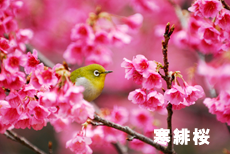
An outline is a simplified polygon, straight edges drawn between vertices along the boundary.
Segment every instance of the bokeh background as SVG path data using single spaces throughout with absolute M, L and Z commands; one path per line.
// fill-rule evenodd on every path
M 98 6 L 104 11 L 117 16 L 124 17 L 139 13 L 143 16 L 143 22 L 141 27 L 133 33 L 129 34 L 132 38 L 131 42 L 120 47 L 110 47 L 112 54 L 112 61 L 105 68 L 114 72 L 108 75 L 106 79 L 105 87 L 102 94 L 95 102 L 99 107 L 112 109 L 114 105 L 126 107 L 130 111 L 138 107 L 127 100 L 129 92 L 140 87 L 130 80 L 126 80 L 124 70 L 121 66 L 124 57 L 131 60 L 136 54 L 143 54 L 150 60 L 154 60 L 162 62 L 161 41 L 163 40 L 164 26 L 169 22 L 175 25 L 175 30 L 174 34 L 182 29 L 180 22 L 171 3 L 166 0 L 159 1 L 153 0 L 147 0 L 153 7 L 138 6 L 139 0 L 70 0 L 66 1 L 60 0 L 23 0 L 24 4 L 17 18 L 20 28 L 28 28 L 32 30 L 34 35 L 29 44 L 47 57 L 51 61 L 56 64 L 64 62 L 63 54 L 71 42 L 70 36 L 72 27 L 78 23 L 85 23 L 88 17 L 90 12 L 94 12 Z M 217 121 L 215 115 L 210 114 L 207 107 L 203 103 L 203 97 L 193 105 L 180 110 L 174 111 L 172 122 L 173 130 L 177 128 L 179 129 L 186 128 L 190 131 L 190 141 L 188 145 L 174 145 L 177 153 L 180 154 L 184 153 L 189 154 L 221 154 L 226 149 L 230 150 L 230 133 L 224 123 Z M 185 80 L 200 85 L 205 89 L 206 97 L 210 97 L 209 90 L 206 86 L 204 77 L 195 74 L 194 78 L 191 81 L 189 72 L 197 63 L 199 59 L 198 53 L 189 48 L 184 48 L 178 45 L 178 40 L 172 36 L 170 41 L 168 50 L 169 62 L 169 69 L 172 71 L 181 71 Z M 51 125 L 49 124 L 39 132 L 32 129 L 18 130 L 13 130 L 24 137 L 43 150 L 48 152 L 48 143 L 50 140 L 53 144 L 53 150 L 55 154 L 72 154 L 70 150 L 65 148 L 66 141 L 70 139 L 73 131 L 80 130 L 80 126 L 75 124 L 70 128 L 62 132 L 56 133 Z M 34 152 L 20 144 L 7 139 L 4 135 L 0 135 L 0 154 L 28 154 Z M 210 129 L 209 145 L 194 145 L 192 132 L 195 128 L 202 129 L 200 128 Z M 168 116 L 155 112 L 151 113 L 156 123 L 159 128 L 167 128 L 166 118 Z M 113 154 L 117 153 L 112 146 L 108 147 L 99 146 L 93 148 L 95 154 L 109 153 Z M 182 9 L 187 10 L 193 1 L 190 0 L 176 0 L 175 3 L 179 5 Z M 82 63 L 81 65 L 73 64 L 68 66 L 73 70 L 86 64 Z M 136 154 L 143 153 L 140 151 L 129 150 L 129 153 Z M 230 4 L 230 0 L 225 1 Z M 133 118 L 130 115 L 129 119 Z

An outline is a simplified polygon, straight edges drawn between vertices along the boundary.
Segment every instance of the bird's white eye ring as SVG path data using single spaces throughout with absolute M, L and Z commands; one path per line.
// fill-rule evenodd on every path
M 100 74 L 101 73 L 97 70 L 95 70 L 94 73 L 95 76 L 99 76 Z

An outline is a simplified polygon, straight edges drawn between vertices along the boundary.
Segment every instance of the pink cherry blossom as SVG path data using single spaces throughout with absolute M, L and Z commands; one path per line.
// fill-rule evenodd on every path
M 202 0 L 198 0 L 194 1 L 194 2 L 191 7 L 188 8 L 189 11 L 193 12 L 195 16 L 202 16 L 203 15 L 200 10 L 200 8 L 202 4 Z
M 135 69 L 133 64 L 132 61 L 129 60 L 125 58 L 122 59 L 125 60 L 121 63 L 121 67 L 125 68 L 125 78 L 128 79 L 132 78 L 133 76 L 132 77 L 133 72 Z
M 150 123 L 151 123 L 153 119 L 149 112 L 144 109 L 133 109 L 131 113 L 132 119 L 131 117 L 131 121 L 134 126 L 139 126 L 137 127 L 145 128 L 149 122 Z
M 13 74 L 8 74 L 8 73 L 5 75 L 10 75 L 10 77 L 8 78 L 6 78 L 7 83 L 4 83 L 4 86 L 11 89 L 11 88 L 17 90 L 21 88 L 25 83 L 25 74 L 22 72 L 16 72 Z
M 39 97 L 39 101 L 41 101 L 39 103 L 43 106 L 47 107 L 51 107 L 55 105 L 58 95 L 55 91 L 51 91 L 49 92 L 40 92 L 36 95 Z
M 18 43 L 19 42 L 28 43 L 29 40 L 32 39 L 33 35 L 33 31 L 29 29 L 20 29 L 16 34 Z
M 128 116 L 129 114 L 126 108 L 122 107 L 114 106 L 114 107 L 111 113 L 111 120 L 114 121 L 114 122 L 122 125 L 128 121 Z
M 173 85 L 171 89 L 167 89 L 164 94 L 164 98 L 166 102 L 167 101 L 172 104 L 177 105 L 179 105 L 179 103 L 184 101 L 184 99 L 186 96 L 185 92 L 183 88 L 177 85 Z
M 3 53 L 7 53 L 8 51 L 6 50 L 10 48 L 9 40 L 6 39 L 2 37 L 0 39 L 0 49 Z
M 200 50 L 205 54 L 214 54 L 218 53 L 218 44 L 215 44 L 211 43 L 211 44 L 206 42 L 204 39 L 202 39 L 199 45 Z
M 86 101 L 82 101 L 82 103 L 76 103 L 71 110 L 71 112 L 75 121 L 79 123 L 83 123 L 89 118 L 93 119 L 94 117 L 94 113 L 95 111 L 93 106 L 87 102 Z
M 0 110 L 0 115 L 3 116 L 6 111 L 10 108 L 11 108 L 11 107 L 8 101 L 2 100 L 0 100 L 0 107 L 1 105 Z
M 187 48 L 190 42 L 189 41 L 189 37 L 187 31 L 183 30 L 180 31 L 174 34 L 173 40 L 175 44 L 179 47 L 183 48 Z
M 132 73 L 132 78 L 134 82 L 138 84 L 142 84 L 143 80 L 143 76 L 137 71 L 135 69 Z
M 31 73 L 31 72 L 36 70 L 39 66 L 40 61 L 38 60 L 37 55 L 37 51 L 35 50 L 34 49 L 32 55 L 29 51 L 27 54 L 27 61 L 25 67 L 25 71 L 27 74 Z
M 134 82 L 138 84 L 142 84 L 143 79 L 143 75 L 135 69 L 133 62 L 125 58 L 124 59 L 124 60 L 121 65 L 121 67 L 124 67 L 125 69 L 125 74 L 126 72 L 125 77 L 125 78 L 129 80 L 130 79 L 132 78 Z M 138 67 L 137 65 L 136 67 Z
M 191 103 L 197 101 L 197 99 L 198 99 L 204 96 L 204 92 L 202 87 L 198 85 L 194 85 L 196 86 L 189 86 L 185 87 L 186 98 L 185 96 L 185 98 L 188 103 Z
M 45 126 L 46 126 L 47 123 L 46 120 L 42 119 L 38 119 L 34 117 L 31 117 L 30 124 L 34 130 L 40 130 Z
M 204 19 L 198 16 L 196 16 L 193 14 L 192 14 L 189 19 L 188 24 L 188 30 L 191 36 L 192 35 L 199 35 L 199 31 L 198 31 L 201 26 L 202 28 L 202 25 L 207 24 L 204 20 Z
M 94 49 L 96 50 L 93 50 L 91 54 L 86 56 L 86 64 L 92 64 L 96 63 L 102 65 L 102 66 L 106 66 L 112 61 L 111 56 L 111 50 L 108 48 L 101 46 L 96 46 L 98 47 Z
M 229 107 L 230 103 L 230 96 L 229 92 L 223 91 L 222 90 L 217 98 L 206 98 L 203 103 L 209 108 L 209 112 L 213 114 L 216 114 L 218 120 L 224 123 L 230 124 L 230 111 Z
M 20 115 L 17 109 L 18 108 L 10 108 L 12 107 L 5 109 L 1 109 L 2 115 L 3 115 L 2 119 L 2 123 L 5 124 L 12 124 L 14 123 L 19 119 Z
M 41 71 L 43 72 L 37 71 L 35 71 L 36 76 L 40 84 L 45 86 L 46 87 L 50 87 L 48 86 L 54 85 L 56 84 L 58 79 L 57 78 L 55 75 L 55 74 L 49 67 L 48 69 Z
M 153 61 L 149 62 L 145 56 L 141 55 L 137 55 L 133 60 L 133 64 L 136 70 L 141 74 L 143 74 L 144 77 L 148 76 L 149 72 L 149 71 L 153 71 L 153 72 L 155 71 L 157 66 Z
M 222 3 L 218 0 L 205 0 L 201 1 L 202 3 L 202 5 L 200 5 L 200 11 L 205 18 L 209 18 L 209 17 L 213 18 L 217 16 L 218 12 L 222 9 Z
M 34 87 L 30 84 L 28 84 L 24 85 L 20 90 L 19 93 L 22 98 L 29 97 L 27 96 L 31 97 L 35 97 L 33 96 L 36 95 L 36 91 Z
M 110 41 L 109 37 L 107 32 L 102 30 L 103 31 L 97 31 L 95 34 L 95 42 L 99 44 L 108 44 Z
M 149 0 L 133 0 L 131 1 L 133 5 L 137 10 L 149 12 L 158 12 L 159 8 L 160 9 L 158 5 L 155 1 Z
M 58 117 L 60 118 L 55 118 L 54 120 L 50 120 L 50 122 L 54 128 L 56 132 L 60 132 L 67 129 L 65 128 L 69 128 L 68 127 L 71 122 L 70 118 L 62 118 Z
M 143 104 L 144 107 L 151 111 L 160 110 L 165 108 L 167 104 L 164 101 L 164 96 L 160 93 L 156 91 L 152 90 L 154 91 L 149 92 L 147 96 L 147 100 L 146 103 Z
M 0 100 L 4 100 L 6 96 L 5 92 L 1 87 L 0 89 Z
M 103 126 L 102 130 L 103 128 L 104 138 L 104 140 L 107 142 L 112 143 L 121 142 L 119 143 L 124 144 L 126 142 L 127 134 L 111 127 Z
M 129 144 L 130 148 L 136 150 L 147 154 L 152 153 L 156 153 L 155 147 L 154 149 L 151 145 L 150 147 L 150 145 L 146 144 L 143 142 L 137 139 L 133 139 L 135 140 L 132 140 L 132 142 L 129 142 Z
M 6 98 L 7 102 L 8 101 L 12 108 L 17 108 L 21 103 L 22 105 L 22 99 L 18 92 L 14 90 L 11 90 L 11 91 L 7 97 Z
M 69 63 L 74 64 L 74 63 L 81 64 L 83 60 L 82 58 L 83 54 L 83 43 L 80 41 L 72 43 L 67 47 L 67 48 L 63 55 L 64 58 L 67 59 Z
M 220 32 L 213 27 L 209 25 L 207 26 L 202 26 L 199 30 L 200 33 L 203 34 L 203 39 L 209 44 L 214 44 L 219 42 L 220 40 Z
M 30 119 L 28 115 L 26 114 L 21 114 L 19 119 L 18 120 L 14 125 L 15 128 L 17 129 L 22 128 L 20 129 L 30 128 L 31 127 L 30 123 Z
M 216 24 L 221 28 L 228 31 L 230 30 L 229 23 L 230 25 L 230 11 L 228 10 L 223 9 L 217 17 L 217 19 Z
M 7 60 L 6 58 L 4 61 L 4 66 L 6 70 L 12 73 L 14 73 L 18 71 L 19 69 L 20 64 L 22 66 L 26 65 L 25 64 L 25 60 L 26 60 L 25 58 L 19 50 L 17 50 L 12 54 L 8 54 Z
M 146 90 L 144 89 L 136 89 L 136 90 L 129 93 L 128 99 L 134 103 L 135 104 L 143 104 L 146 100 Z
M 76 86 L 71 83 L 67 83 L 67 86 L 64 88 L 67 88 L 64 95 L 65 99 L 67 99 L 70 103 L 70 104 L 74 105 L 75 104 L 81 103 L 82 99 L 83 101 L 83 96 L 82 91 L 83 93 L 84 89 L 82 86 Z M 86 103 L 85 105 L 87 105 Z
M 42 86 L 43 85 L 39 83 L 39 80 L 36 74 L 37 74 L 39 73 L 34 74 L 36 73 L 32 73 L 30 80 L 31 85 L 36 89 L 40 89 Z M 36 71 L 38 71 L 37 69 Z
M 5 133 L 6 130 L 9 130 L 13 128 L 11 124 L 4 124 L 0 122 L 0 133 L 3 133 L 1 134 Z M 0 115 L 0 121 L 2 121 L 2 117 Z
M 88 40 L 86 39 L 92 40 L 94 39 L 94 35 L 92 29 L 89 25 L 85 24 L 76 24 L 74 28 L 72 29 L 71 38 L 73 40 L 79 40 L 83 39 Z
M 186 107 L 187 106 L 189 106 L 195 104 L 195 102 L 190 102 L 188 103 L 184 97 L 184 100 L 183 101 L 178 103 L 177 105 L 173 104 L 172 106 L 173 110 L 179 110 Z
M 143 21 L 143 17 L 140 13 L 136 13 L 136 14 L 129 16 L 130 17 L 123 18 L 124 23 L 128 25 L 130 29 L 136 29 L 140 27 Z
M 157 88 L 161 88 L 162 86 L 161 76 L 156 72 L 152 72 L 154 73 L 149 73 L 148 76 L 145 76 L 147 77 L 143 79 L 143 83 L 142 84 L 143 88 L 145 88 L 149 90 L 155 87 Z
M 0 9 L 1 11 L 7 9 L 10 5 L 10 0 L 2 0 L 0 3 L 0 7 L 1 5 Z
M 87 128 L 87 136 L 91 138 L 92 140 L 92 144 L 95 145 L 93 144 L 98 145 L 105 145 L 104 134 L 102 127 L 96 127 L 96 128 L 92 130 L 92 129 L 89 125 Z
M 111 43 L 114 44 L 114 45 L 119 47 L 125 44 L 129 44 L 131 41 L 131 36 L 128 35 L 120 30 L 116 29 L 118 30 L 113 30 L 110 34 Z
M 75 134 L 73 138 L 66 142 L 66 148 L 70 148 L 69 149 L 77 154 L 91 154 L 92 152 L 91 148 L 89 146 L 92 142 L 92 140 L 88 137 L 87 137 L 81 132 L 79 132 Z
M 46 108 L 40 105 L 36 105 L 33 109 L 31 113 L 32 114 L 33 114 L 35 118 L 39 120 L 46 119 L 50 113 Z

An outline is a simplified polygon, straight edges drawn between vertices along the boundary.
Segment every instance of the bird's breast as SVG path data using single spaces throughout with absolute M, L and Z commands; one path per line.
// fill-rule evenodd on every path
M 95 99 L 99 96 L 103 88 L 94 87 L 96 86 L 92 84 L 88 79 L 84 77 L 79 77 L 81 78 L 77 78 L 75 84 L 77 86 L 83 86 L 85 90 L 84 89 L 83 96 L 84 94 L 84 99 L 90 102 Z

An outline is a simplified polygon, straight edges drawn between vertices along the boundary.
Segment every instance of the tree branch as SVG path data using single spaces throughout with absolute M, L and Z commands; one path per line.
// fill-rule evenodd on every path
M 226 0 L 220 0 L 222 4 L 225 9 L 230 10 L 230 6 L 224 1 Z
M 10 130 L 6 130 L 5 134 L 4 135 L 8 138 L 14 141 L 21 143 L 23 145 L 24 145 L 34 151 L 38 154 L 46 154 L 46 153 L 39 149 L 27 140 L 24 138 L 18 135 L 14 132 Z
M 168 53 L 168 44 L 170 37 L 172 34 L 174 30 L 174 25 L 171 26 L 171 29 L 170 27 L 170 23 L 167 23 L 165 30 L 164 37 L 164 41 L 162 41 L 162 49 L 164 65 L 163 69 L 165 74 L 164 77 L 165 82 L 166 80 L 167 85 L 167 89 L 171 89 L 172 82 L 171 77 L 169 74 L 168 67 L 169 67 L 168 56 L 167 51 Z M 173 153 L 174 149 L 173 148 L 173 144 L 172 127 L 172 113 L 173 115 L 172 105 L 170 102 L 167 107 L 168 114 L 167 121 L 167 127 L 170 131 L 169 135 L 170 139 L 169 143 L 168 144 L 167 150 L 170 151 L 171 151 L 170 154 Z
M 120 125 L 107 120 L 95 114 L 94 117 L 93 121 L 88 121 L 89 123 L 93 125 L 95 124 L 94 122 L 96 121 L 101 123 L 105 126 L 111 127 L 124 132 L 132 136 L 135 136 L 135 138 L 140 140 L 150 145 L 151 145 L 157 149 L 165 153 L 171 153 L 175 154 L 175 152 L 173 151 L 168 150 L 167 148 L 157 143 L 156 143 L 151 139 L 139 133 L 138 133 L 126 126 L 122 126 Z

